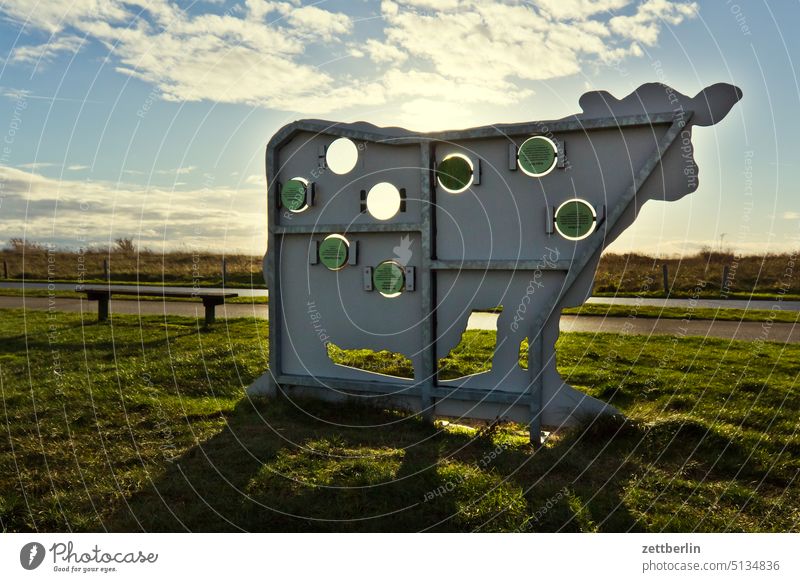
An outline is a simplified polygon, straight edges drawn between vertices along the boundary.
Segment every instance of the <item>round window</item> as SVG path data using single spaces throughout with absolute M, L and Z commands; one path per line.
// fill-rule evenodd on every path
M 373 287 L 385 297 L 391 298 L 399 296 L 404 288 L 405 280 L 404 268 L 398 263 L 390 259 L 379 264 L 373 271 Z
M 557 158 L 557 148 L 555 142 L 544 136 L 535 136 L 528 139 L 520 146 L 517 157 L 519 166 L 524 173 L 533 177 L 540 177 L 545 175 L 552 171 L 556 164 Z
M 383 182 L 375 185 L 371 188 L 367 195 L 366 205 L 369 212 L 374 218 L 381 220 L 386 220 L 390 219 L 396 215 L 400 209 L 402 200 L 399 190 L 392 184 L 387 182 Z
M 594 209 L 588 202 L 577 198 L 566 201 L 559 206 L 555 213 L 555 225 L 556 229 L 561 236 L 570 240 L 580 240 L 589 236 L 596 229 L 596 213 Z
M 466 191 L 473 182 L 473 166 L 471 161 L 465 156 L 461 154 L 450 154 L 443 159 L 437 166 L 436 173 L 438 184 L 446 191 L 452 193 L 460 193 Z
M 350 172 L 356 165 L 358 158 L 358 149 L 355 143 L 348 138 L 341 137 L 335 140 L 327 148 L 325 154 L 325 161 L 327 166 L 333 173 L 341 175 Z
M 344 236 L 337 234 L 333 234 L 326 237 L 319 245 L 319 258 L 323 265 L 329 269 L 335 271 L 342 269 L 347 264 L 349 249 L 349 242 Z
M 287 209 L 292 212 L 300 212 L 306 209 L 308 206 L 306 202 L 308 182 L 302 178 L 294 178 L 289 180 L 282 186 L 281 193 L 281 204 Z

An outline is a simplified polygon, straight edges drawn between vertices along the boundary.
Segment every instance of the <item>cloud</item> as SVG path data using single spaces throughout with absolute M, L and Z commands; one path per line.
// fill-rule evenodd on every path
M 406 60 L 408 55 L 397 47 L 374 39 L 368 39 L 364 47 L 371 60 L 379 64 L 388 63 L 392 63 L 399 64 Z
M 519 0 L 409 0 L 380 2 L 383 27 L 359 28 L 349 15 L 326 9 L 324 4 L 302 5 L 297 1 L 245 0 L 222 13 L 199 13 L 195 4 L 185 10 L 171 0 L 54 0 L 35 4 L 35 10 L 27 0 L 8 0 L 0 9 L 9 17 L 52 35 L 47 44 L 19 47 L 13 60 L 23 62 L 54 57 L 62 51 L 77 50 L 82 36 L 107 46 L 116 70 L 154 85 L 164 100 L 237 103 L 314 115 L 373 106 L 402 106 L 410 100 L 441 99 L 446 110 L 474 103 L 501 105 L 532 95 L 532 82 L 578 74 L 586 65 L 642 56 L 641 47 L 656 43 L 664 26 L 674 26 L 696 15 L 697 4 L 674 0 L 538 0 L 534 2 Z M 336 66 L 337 60 L 367 58 L 376 66 Z M 401 79 L 426 83 L 399 85 Z
M 32 63 L 38 65 L 44 62 L 51 61 L 62 53 L 75 53 L 79 51 L 85 41 L 78 36 L 66 35 L 68 36 L 53 37 L 46 43 L 38 45 L 19 46 L 14 48 L 11 54 L 11 61 L 19 63 Z
M 40 168 L 44 168 L 57 166 L 59 165 L 51 162 L 31 162 L 27 163 L 19 164 L 16 166 L 19 168 L 36 170 Z
M 70 165 L 65 168 L 69 171 L 82 171 L 90 168 L 86 165 L 74 164 L 75 165 Z
M 187 166 L 185 167 L 178 167 L 169 169 L 159 170 L 156 171 L 156 174 L 167 175 L 175 174 L 176 175 L 185 175 L 193 172 L 198 168 L 195 166 Z
M 792 211 L 786 211 L 781 214 L 781 218 L 787 220 L 800 220 L 800 212 Z
M 165 240 L 170 248 L 186 245 L 201 248 L 219 248 L 257 253 L 263 253 L 266 245 L 266 202 L 263 188 L 205 188 L 184 190 L 91 180 L 70 180 L 49 178 L 36 173 L 0 165 L 0 181 L 3 185 L 3 202 L 0 214 L 3 224 L 3 237 L 24 236 L 28 239 L 74 248 L 94 244 L 102 245 L 118 237 L 131 237 L 144 247 L 163 248 Z
M 654 45 L 657 41 L 661 27 L 665 24 L 670 25 L 679 25 L 684 19 L 694 17 L 697 12 L 697 5 L 693 3 L 687 4 L 670 2 L 666 0 L 648 0 L 637 8 L 636 13 L 631 16 L 616 16 L 610 19 L 609 24 L 611 30 L 623 37 L 638 41 L 647 45 Z

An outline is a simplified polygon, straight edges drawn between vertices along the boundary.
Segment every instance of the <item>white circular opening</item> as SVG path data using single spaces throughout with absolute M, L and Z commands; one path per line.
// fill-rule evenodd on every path
M 348 138 L 341 137 L 337 139 L 330 144 L 326 150 L 325 160 L 328 168 L 333 172 L 340 175 L 350 172 L 356 165 L 358 158 L 358 149 L 355 143 Z
M 401 205 L 401 196 L 399 191 L 393 184 L 386 182 L 382 182 L 373 186 L 368 193 L 366 202 L 368 212 L 375 218 L 381 220 L 386 220 L 390 219 L 396 215 L 400 209 Z

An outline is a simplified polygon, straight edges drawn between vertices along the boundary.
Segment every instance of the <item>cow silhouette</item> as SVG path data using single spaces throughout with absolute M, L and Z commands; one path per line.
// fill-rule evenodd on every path
M 645 84 L 621 100 L 601 90 L 580 97 L 581 113 L 558 120 L 487 126 L 455 131 L 418 133 L 399 128 L 382 128 L 363 122 L 348 124 L 304 119 L 281 128 L 268 143 L 266 158 L 268 193 L 268 249 L 263 267 L 270 294 L 270 370 L 250 387 L 249 394 L 311 395 L 332 400 L 357 398 L 389 402 L 424 414 L 490 419 L 505 418 L 529 424 L 533 443 L 539 441 L 542 428 L 558 428 L 617 410 L 564 383 L 555 369 L 555 350 L 561 309 L 582 304 L 590 294 L 600 253 L 630 225 L 647 200 L 674 201 L 698 189 L 699 180 L 691 139 L 693 126 L 709 126 L 721 121 L 743 94 L 736 86 L 716 83 L 691 98 L 663 84 Z M 445 380 L 438 364 L 461 340 L 472 312 L 499 308 L 497 342 L 489 372 Z M 344 349 L 388 350 L 406 355 L 414 365 L 413 379 L 389 376 L 376 369 L 358 369 L 337 364 L 329 357 L 329 343 Z M 528 339 L 528 369 L 519 366 L 519 350 Z

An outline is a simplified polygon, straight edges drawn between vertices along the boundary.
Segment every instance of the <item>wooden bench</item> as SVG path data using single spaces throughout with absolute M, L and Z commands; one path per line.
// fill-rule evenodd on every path
M 79 293 L 85 293 L 90 301 L 98 301 L 98 321 L 102 322 L 108 320 L 109 308 L 109 302 L 112 295 L 123 295 L 150 296 L 168 298 L 193 298 L 201 299 L 205 308 L 205 325 L 208 326 L 215 322 L 215 307 L 224 303 L 227 298 L 237 297 L 239 295 L 233 292 L 197 289 L 190 291 L 185 291 L 161 287 L 110 285 L 78 285 L 74 290 Z

